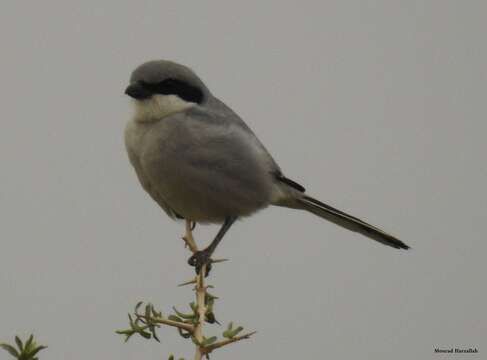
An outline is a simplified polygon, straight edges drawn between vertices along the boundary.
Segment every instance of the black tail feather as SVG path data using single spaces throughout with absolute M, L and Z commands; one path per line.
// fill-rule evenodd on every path
M 309 196 L 303 195 L 302 197 L 297 199 L 302 208 L 349 230 L 360 233 L 385 245 L 393 247 L 397 249 L 409 249 L 410 247 L 398 239 L 371 225 L 357 218 L 343 212 L 319 201 Z

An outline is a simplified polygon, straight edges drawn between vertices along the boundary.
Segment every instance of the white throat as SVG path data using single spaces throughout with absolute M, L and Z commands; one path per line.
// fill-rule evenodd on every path
M 196 103 L 186 101 L 175 95 L 164 95 L 156 94 L 145 100 L 140 101 L 135 99 L 135 111 L 134 120 L 140 122 L 150 122 L 158 120 L 175 113 L 183 111 L 196 105 Z

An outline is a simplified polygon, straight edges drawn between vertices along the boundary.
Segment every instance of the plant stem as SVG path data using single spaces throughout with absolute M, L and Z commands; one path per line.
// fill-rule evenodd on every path
M 199 273 L 196 277 L 196 286 L 195 286 L 197 310 L 198 316 L 198 322 L 194 325 L 192 333 L 193 335 L 199 343 L 203 343 L 203 325 L 205 320 L 206 310 L 205 301 L 206 293 L 205 278 L 204 274 L 206 273 L 206 265 L 203 265 Z M 186 220 L 185 228 L 186 232 L 183 238 L 190 250 L 194 253 L 198 251 L 198 248 L 194 240 L 192 233 L 190 220 Z M 196 345 L 196 349 L 194 359 L 197 360 L 201 360 L 204 355 L 203 347 Z
M 167 319 L 156 318 L 158 319 L 154 319 L 157 323 L 175 327 L 185 330 L 191 333 L 194 331 L 194 326 L 190 324 L 184 323 Z
M 195 338 L 201 343 L 203 342 L 203 325 L 205 320 L 206 310 L 205 302 L 206 292 L 206 288 L 204 280 L 205 278 L 204 274 L 206 273 L 206 265 L 203 265 L 197 278 L 196 290 L 196 298 L 198 317 L 198 321 L 195 326 L 194 333 Z M 202 346 L 197 346 L 194 359 L 197 360 L 201 360 L 204 354 Z
M 203 265 L 199 273 L 195 278 L 194 283 L 195 281 L 196 304 L 198 317 L 197 323 L 192 326 L 192 330 L 191 332 L 195 339 L 201 344 L 203 343 L 203 326 L 206 318 L 207 306 L 205 305 L 205 301 L 207 293 L 207 287 L 205 284 L 205 277 L 207 265 Z M 256 333 L 254 332 L 249 333 L 234 337 L 230 339 L 226 339 L 207 346 L 197 345 L 194 357 L 194 360 L 202 360 L 203 356 L 207 355 L 214 350 L 250 337 Z M 191 221 L 186 220 L 186 232 L 183 238 L 190 250 L 194 253 L 198 251 L 198 248 L 192 235 L 191 225 Z M 226 259 L 221 259 L 212 262 L 221 262 L 226 261 Z M 181 285 L 193 283 L 193 281 L 189 281 Z M 171 326 L 177 326 L 175 323 Z
M 235 342 L 240 341 L 244 339 L 248 339 L 257 332 L 255 331 L 242 335 L 238 336 L 218 342 L 215 343 L 208 346 L 204 349 L 204 353 L 206 354 L 211 352 L 214 350 L 222 347 Z

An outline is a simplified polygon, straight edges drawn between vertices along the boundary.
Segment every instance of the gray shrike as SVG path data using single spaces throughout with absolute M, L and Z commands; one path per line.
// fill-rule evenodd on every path
M 199 77 L 189 68 L 171 61 L 160 60 L 146 62 L 135 69 L 131 75 L 130 83 L 124 92 L 134 100 L 135 112 L 125 129 L 125 142 L 129 158 L 143 187 L 167 214 L 174 219 L 184 219 L 197 223 L 217 223 L 222 225 L 215 238 L 207 248 L 194 254 L 188 261 L 199 272 L 204 263 L 210 265 L 210 257 L 227 231 L 238 218 L 246 217 L 270 205 L 305 210 L 349 230 L 360 233 L 383 244 L 399 249 L 408 249 L 408 246 L 395 237 L 357 218 L 347 214 L 307 195 L 303 186 L 286 177 L 263 145 L 241 118 L 212 94 Z

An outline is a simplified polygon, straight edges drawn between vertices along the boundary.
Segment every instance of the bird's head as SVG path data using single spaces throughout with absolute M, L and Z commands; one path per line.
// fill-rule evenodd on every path
M 129 85 L 124 92 L 133 99 L 135 104 L 135 120 L 143 122 L 148 122 L 162 119 L 166 116 L 182 111 L 194 106 L 203 104 L 209 95 L 209 91 L 204 84 L 191 69 L 182 65 L 170 61 L 162 60 L 156 60 L 147 62 L 137 67 L 132 73 Z

